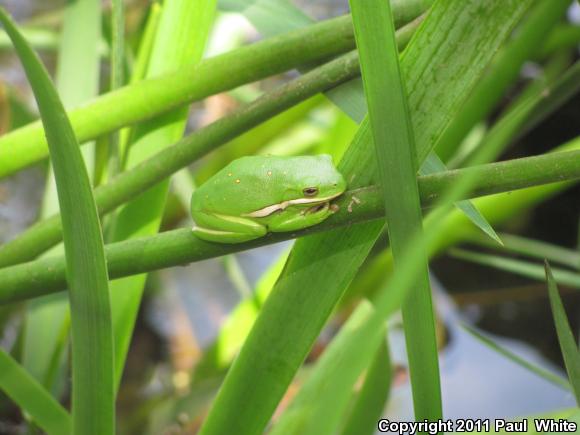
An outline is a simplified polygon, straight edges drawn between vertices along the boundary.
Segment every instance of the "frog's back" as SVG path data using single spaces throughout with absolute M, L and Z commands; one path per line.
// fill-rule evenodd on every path
M 301 176 L 291 169 L 296 168 L 303 168 L 313 157 L 248 156 L 234 160 L 196 190 L 192 199 L 192 209 L 222 213 L 226 210 L 232 213 L 247 213 L 282 201 L 287 197 L 297 194 Z

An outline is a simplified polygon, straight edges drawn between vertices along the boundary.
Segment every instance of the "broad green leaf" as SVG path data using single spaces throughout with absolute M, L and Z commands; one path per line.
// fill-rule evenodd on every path
M 550 371 L 531 363 L 525 359 L 517 355 L 507 348 L 502 346 L 466 323 L 461 326 L 475 338 L 482 343 L 499 354 L 500 354 L 529 371 L 553 384 L 554 384 L 567 390 L 571 390 L 570 383 L 562 377 L 557 375 Z
M 338 300 L 372 247 L 382 228 L 382 223 L 370 223 L 297 240 L 284 272 L 261 312 L 244 346 L 229 372 L 201 433 L 222 433 L 227 430 L 242 433 L 260 432 L 264 426 Z M 413 115 L 419 161 L 427 155 L 449 120 L 456 113 L 498 48 L 532 2 L 528 1 L 487 1 L 483 4 L 477 1 L 444 0 L 435 3 L 426 19 L 403 54 L 402 67 L 409 92 L 409 105 Z M 338 167 L 346 176 L 350 188 L 368 185 L 375 177 L 376 166 L 367 122 L 363 122 L 356 137 Z M 242 400 L 249 405 L 241 410 L 238 405 Z M 257 378 L 261 379 L 259 385 L 249 380 Z M 440 31 L 453 26 L 453 32 Z M 462 44 L 463 50 L 456 50 L 457 44 Z M 477 27 L 472 17 L 478 15 Z M 480 47 L 473 51 L 467 47 Z
M 545 265 L 545 269 L 549 298 L 557 334 L 565 365 L 569 380 L 576 399 L 577 405 L 580 406 L 580 351 L 571 329 L 563 304 L 558 291 L 557 284 L 548 262 L 546 260 Z
M 416 175 L 418 168 L 414 133 L 407 98 L 406 83 L 402 77 L 391 12 L 388 2 L 380 0 L 351 0 L 350 2 L 368 110 L 383 197 L 389 241 L 394 257 L 394 274 L 399 273 L 398 265 L 407 253 L 408 245 L 416 238 L 422 238 L 422 214 Z M 442 418 L 442 409 L 437 347 L 426 250 L 424 248 L 416 254 L 421 257 L 412 286 L 402 306 L 407 353 L 416 420 L 426 419 L 433 420 Z M 385 276 L 390 272 L 385 269 Z
M 113 344 L 107 270 L 100 226 L 90 183 L 74 133 L 63 106 L 49 77 L 41 62 L 4 11 L 0 8 L 0 19 L 11 38 L 29 79 L 39 107 L 53 163 L 63 223 L 63 235 L 67 265 L 67 276 L 71 305 L 72 331 L 72 393 L 73 433 L 108 435 L 114 432 Z
M 569 0 L 539 0 L 534 2 L 534 6 L 512 39 L 498 54 L 488 72 L 477 85 L 461 111 L 453 120 L 442 136 L 438 140 L 447 148 L 454 150 L 472 128 L 489 114 L 498 102 L 504 92 L 518 77 L 522 64 L 533 55 L 549 33 L 562 18 L 570 4 Z
M 372 316 L 373 311 L 372 304 L 367 301 L 362 301 L 324 352 L 297 395 L 270 432 L 273 435 L 315 435 L 336 433 L 351 396 L 354 385 L 362 372 L 369 364 L 384 337 L 385 327 L 378 316 Z
M 11 357 L 4 349 L 0 348 L 0 389 L 8 395 L 20 407 L 22 411 L 27 413 L 38 426 L 50 435 L 65 435 L 71 433 L 71 418 L 68 412 L 62 407 L 40 383 Z

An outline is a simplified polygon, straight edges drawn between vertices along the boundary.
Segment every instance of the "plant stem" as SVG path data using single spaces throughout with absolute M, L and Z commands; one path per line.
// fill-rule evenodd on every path
M 110 278 L 112 279 L 217 257 L 340 227 L 350 226 L 354 224 L 384 218 L 382 197 L 377 187 L 370 186 L 345 193 L 337 203 L 339 211 L 321 224 L 295 232 L 270 234 L 265 237 L 243 244 L 221 244 L 204 242 L 197 238 L 186 228 L 165 232 L 155 236 L 110 244 L 105 247 Z M 436 202 L 440 194 L 469 173 L 476 173 L 479 181 L 476 188 L 470 193 L 470 197 L 482 196 L 550 183 L 580 179 L 580 150 L 574 150 L 483 165 L 419 177 L 418 181 L 422 204 L 425 208 Z M 64 257 L 52 257 L 0 269 L 0 303 L 10 303 L 60 291 L 66 289 Z M 536 174 L 532 178 L 527 174 Z

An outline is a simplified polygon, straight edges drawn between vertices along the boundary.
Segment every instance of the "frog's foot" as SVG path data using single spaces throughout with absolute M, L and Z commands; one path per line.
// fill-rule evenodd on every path
M 249 219 L 224 215 L 220 215 L 203 213 L 196 213 L 195 224 L 192 230 L 196 236 L 203 240 L 221 243 L 240 243 L 252 240 L 264 236 L 267 232 L 267 228 Z

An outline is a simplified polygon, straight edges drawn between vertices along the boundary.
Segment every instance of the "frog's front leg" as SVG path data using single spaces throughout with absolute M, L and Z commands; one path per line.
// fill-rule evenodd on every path
M 225 215 L 205 213 L 203 212 L 194 212 L 193 217 L 195 224 L 192 230 L 196 236 L 204 240 L 208 241 L 224 243 L 240 243 L 255 239 L 263 236 L 268 232 L 266 227 L 250 219 Z
M 310 208 L 289 208 L 284 211 L 284 213 L 276 213 L 267 218 L 269 230 L 273 232 L 285 232 L 294 231 L 309 227 L 320 223 L 326 219 L 332 213 L 328 203 L 323 203 L 318 206 L 314 206 Z

